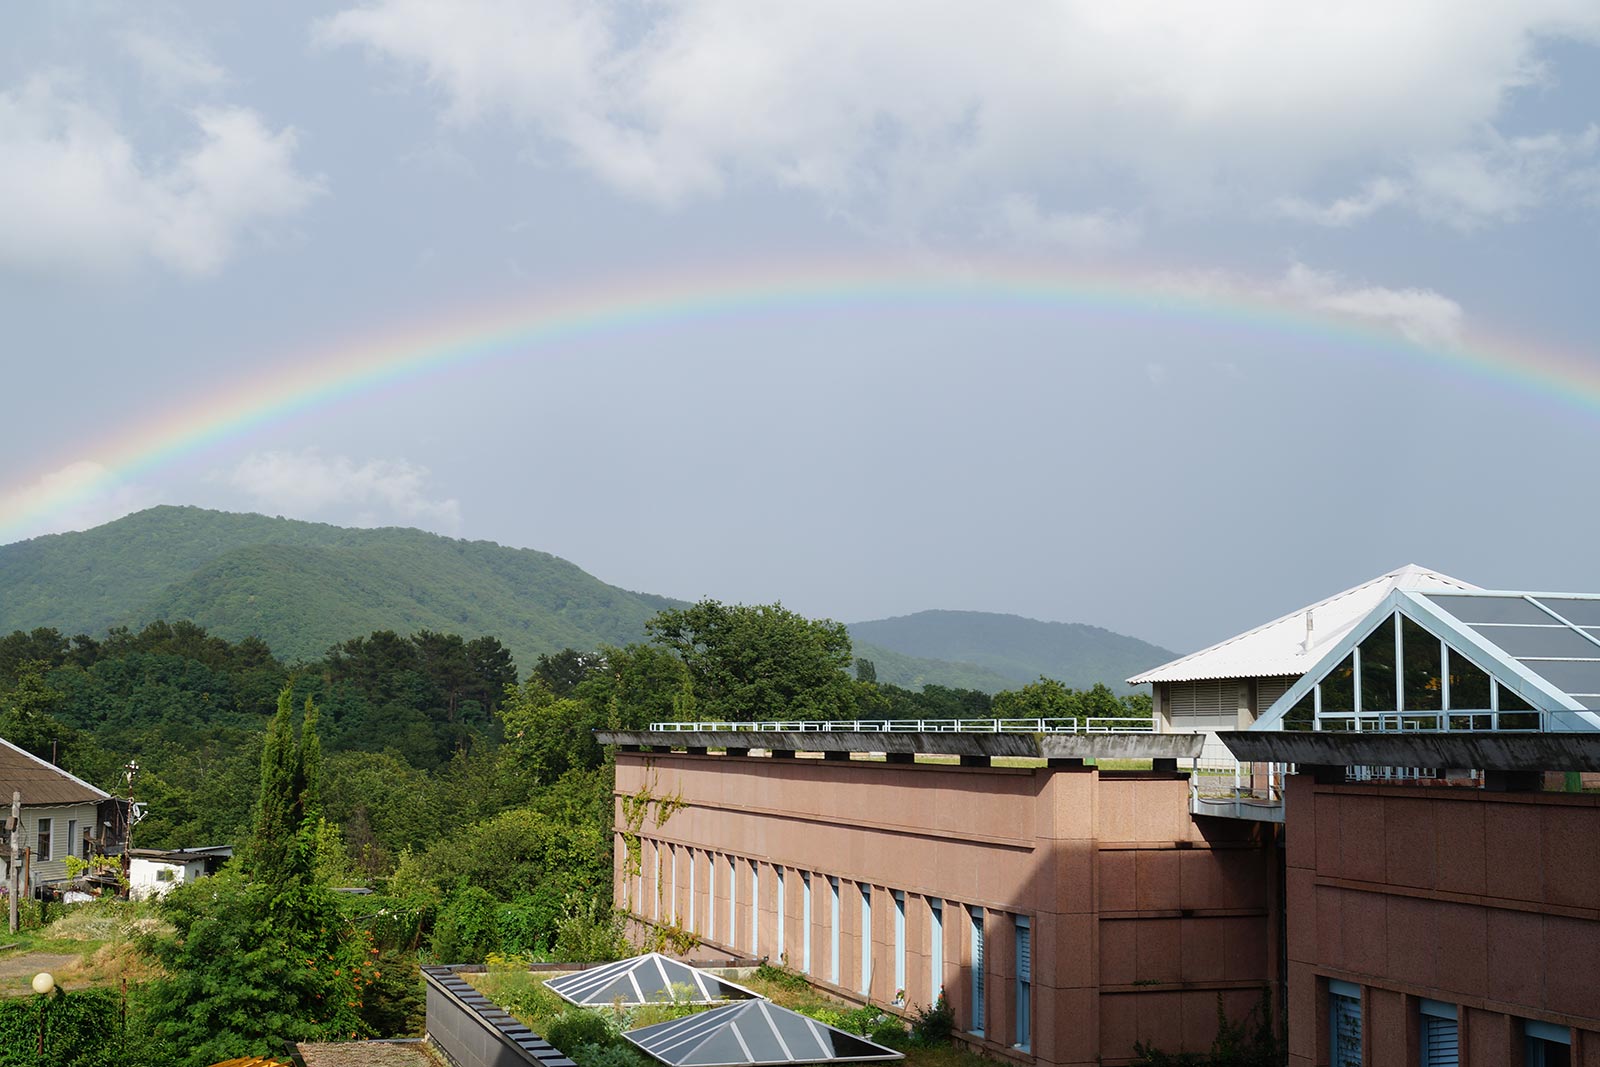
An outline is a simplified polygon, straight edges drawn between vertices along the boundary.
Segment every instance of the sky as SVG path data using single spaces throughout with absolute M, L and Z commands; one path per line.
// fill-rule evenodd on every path
M 8 10 L 0 40 L 0 322 L 6 402 L 0 424 L 0 542 L 89 527 L 161 502 L 359 525 L 402 525 L 556 553 L 615 585 L 680 597 L 771 603 L 848 622 L 948 607 L 1093 623 L 1185 652 L 1408 562 L 1491 587 L 1600 591 L 1595 451 L 1600 435 L 1600 2 L 1449 2 L 981 3 L 501 0 L 119 4 L 69 0 Z

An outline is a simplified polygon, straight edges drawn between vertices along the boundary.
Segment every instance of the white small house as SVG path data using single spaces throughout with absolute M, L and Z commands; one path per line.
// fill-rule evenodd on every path
M 136 900 L 163 895 L 174 886 L 216 873 L 220 866 L 234 854 L 231 846 L 208 847 L 172 850 L 130 849 L 129 887 L 130 897 Z

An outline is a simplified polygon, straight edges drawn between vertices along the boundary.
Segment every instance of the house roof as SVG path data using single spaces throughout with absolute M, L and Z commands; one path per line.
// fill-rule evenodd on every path
M 129 853 L 132 858 L 161 862 L 183 864 L 214 857 L 227 858 L 233 856 L 233 847 L 224 845 L 171 850 L 136 848 L 130 849 Z
M 1475 591 L 1475 586 L 1436 571 L 1409 564 L 1218 643 L 1127 679 L 1130 684 L 1223 679 L 1297 676 L 1305 673 L 1395 590 L 1432 591 Z
M 110 794 L 0 738 L 0 807 L 8 808 L 12 791 L 20 791 L 24 806 L 94 803 L 110 799 Z
M 904 1059 L 903 1053 L 778 1006 L 763 999 L 732 1004 L 693 1015 L 629 1031 L 622 1035 L 645 1053 L 673 1067 L 738 1067 Z

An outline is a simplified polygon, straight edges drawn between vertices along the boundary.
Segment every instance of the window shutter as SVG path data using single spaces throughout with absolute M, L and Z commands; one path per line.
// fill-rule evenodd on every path
M 1352 997 L 1334 993 L 1331 998 L 1330 1038 L 1332 1067 L 1362 1067 L 1362 1022 L 1360 1001 Z
M 1018 930 L 1017 949 L 1018 954 L 1017 965 L 1017 974 L 1019 981 L 1031 982 L 1031 930 L 1026 926 L 1020 926 Z
M 1456 1020 L 1425 1015 L 1422 1019 L 1424 1043 L 1422 1067 L 1458 1067 L 1458 1030 Z

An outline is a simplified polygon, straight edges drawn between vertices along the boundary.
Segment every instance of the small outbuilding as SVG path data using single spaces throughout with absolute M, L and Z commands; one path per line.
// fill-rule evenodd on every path
M 136 900 L 163 895 L 174 886 L 214 874 L 233 853 L 233 846 L 214 846 L 176 850 L 130 849 L 129 882 L 129 896 Z

